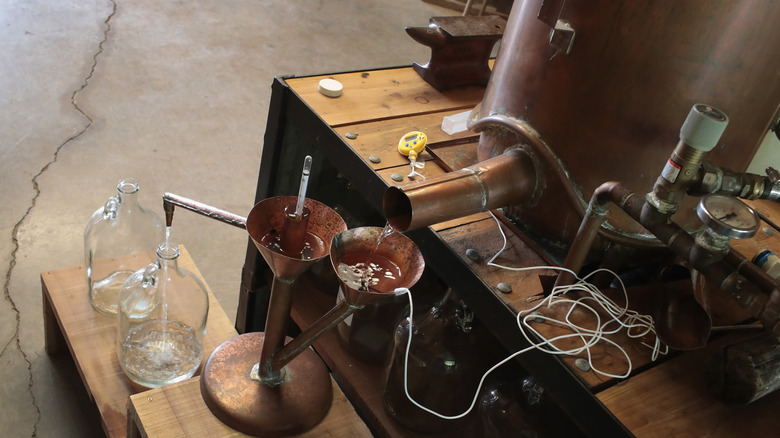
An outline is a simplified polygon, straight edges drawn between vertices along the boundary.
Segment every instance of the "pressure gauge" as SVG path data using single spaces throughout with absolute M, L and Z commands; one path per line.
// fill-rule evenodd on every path
M 731 238 L 743 239 L 753 237 L 759 228 L 760 223 L 759 218 L 755 211 L 738 199 L 733 197 L 716 194 L 711 194 L 702 198 L 697 207 L 697 213 L 702 222 L 713 232 Z

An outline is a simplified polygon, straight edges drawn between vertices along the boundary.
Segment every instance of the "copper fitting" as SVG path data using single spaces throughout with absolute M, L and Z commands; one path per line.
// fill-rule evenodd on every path
M 496 208 L 522 204 L 530 202 L 538 195 L 541 185 L 533 157 L 527 149 L 511 149 L 503 154 L 469 167 L 405 186 L 388 188 L 384 195 L 383 204 L 384 213 L 389 223 L 395 230 L 406 231 Z

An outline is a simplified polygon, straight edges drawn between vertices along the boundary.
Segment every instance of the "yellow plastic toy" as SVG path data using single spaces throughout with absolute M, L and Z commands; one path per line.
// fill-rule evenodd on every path
M 412 178 L 416 176 L 425 177 L 416 171 L 417 168 L 423 168 L 425 163 L 424 162 L 417 162 L 418 155 L 424 150 L 427 143 L 427 138 L 426 134 L 420 131 L 413 131 L 404 135 L 398 143 L 398 151 L 403 155 L 408 157 L 411 163 L 412 171 L 407 177 Z

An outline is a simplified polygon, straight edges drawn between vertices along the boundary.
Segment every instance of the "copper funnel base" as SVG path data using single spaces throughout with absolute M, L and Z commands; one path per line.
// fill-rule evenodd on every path
M 201 379 L 201 393 L 206 404 L 216 417 L 231 428 L 250 435 L 266 437 L 280 437 L 301 433 L 313 427 L 323 419 L 329 410 L 332 399 L 332 386 L 327 367 L 310 347 L 299 354 L 294 361 L 284 367 L 285 381 L 277 386 L 268 386 L 249 377 L 250 373 L 257 360 L 257 354 L 264 341 L 264 333 L 254 332 L 235 337 L 220 345 L 210 356 L 203 369 Z
M 348 285 L 344 278 L 339 278 L 341 289 L 344 294 L 346 302 L 354 306 L 360 306 L 388 298 L 392 296 L 395 288 L 411 288 L 419 279 L 423 272 L 425 265 L 424 259 L 419 249 L 413 241 L 399 232 L 394 232 L 384 237 L 377 247 L 377 242 L 383 231 L 381 227 L 361 227 L 344 231 L 334 237 L 330 250 L 331 262 L 335 272 L 339 275 L 339 266 L 345 256 L 357 254 L 366 255 L 366 260 L 371 253 L 385 258 L 399 267 L 401 272 L 401 277 L 388 290 L 358 290 Z
M 285 208 L 296 203 L 298 197 L 288 196 L 280 196 L 266 199 L 256 204 L 250 212 L 246 220 L 246 228 L 254 243 L 276 277 L 287 280 L 296 278 L 312 264 L 328 255 L 327 247 L 335 235 L 347 229 L 346 225 L 341 217 L 336 212 L 326 205 L 312 199 L 306 198 L 304 202 L 304 207 L 308 208 L 310 213 L 307 231 L 321 240 L 323 244 L 321 250 L 316 250 L 311 258 L 304 259 L 290 257 L 274 251 L 261 242 L 270 233 L 280 233 L 283 227 L 285 216 Z

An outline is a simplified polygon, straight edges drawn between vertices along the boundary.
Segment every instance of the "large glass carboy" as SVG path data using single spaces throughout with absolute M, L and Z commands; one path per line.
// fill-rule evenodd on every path
M 209 303 L 207 289 L 201 280 L 191 272 L 178 265 L 179 250 L 177 245 L 163 243 L 158 247 L 157 254 L 158 260 L 131 275 L 120 290 L 118 313 L 117 350 L 120 365 L 127 376 L 136 383 L 152 388 L 180 381 L 192 377 L 201 364 L 203 355 L 203 339 L 205 335 Z
M 164 238 L 164 225 L 160 216 L 153 211 L 144 208 L 138 203 L 137 195 L 139 188 L 138 181 L 132 178 L 125 178 L 120 180 L 117 187 L 118 194 L 109 198 L 105 205 L 99 209 L 92 215 L 87 223 L 84 234 L 85 261 L 90 302 L 95 309 L 105 314 L 113 315 L 117 314 L 117 301 L 120 288 L 128 277 L 135 271 L 145 266 L 155 259 L 153 250 Z

